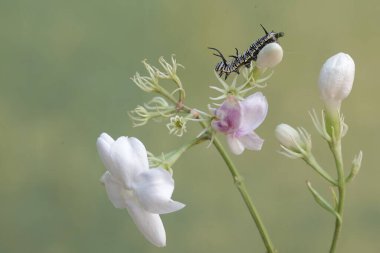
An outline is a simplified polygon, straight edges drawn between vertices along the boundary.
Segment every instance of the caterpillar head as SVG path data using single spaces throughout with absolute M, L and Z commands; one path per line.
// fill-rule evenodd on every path
M 277 39 L 281 37 L 284 37 L 285 33 L 284 35 L 284 32 L 277 32 L 279 33 L 275 33 L 275 38 Z

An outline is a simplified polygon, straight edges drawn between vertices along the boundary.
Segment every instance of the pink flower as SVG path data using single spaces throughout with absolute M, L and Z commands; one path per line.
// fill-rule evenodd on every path
M 264 141 L 254 131 L 264 120 L 267 114 L 268 108 L 268 104 L 266 99 L 260 91 L 251 95 L 241 102 L 235 96 L 229 96 L 223 103 L 220 108 L 216 109 L 215 112 L 216 119 L 213 120 L 211 124 L 216 131 L 223 133 L 227 136 L 227 141 L 232 152 L 238 155 L 242 153 L 246 149 L 260 151 Z

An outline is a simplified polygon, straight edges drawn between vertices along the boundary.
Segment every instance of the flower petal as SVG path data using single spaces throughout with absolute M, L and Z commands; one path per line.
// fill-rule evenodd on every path
M 129 202 L 127 210 L 140 232 L 144 235 L 147 240 L 153 244 L 158 247 L 162 247 L 166 246 L 166 235 L 164 227 L 161 219 L 159 215 L 151 213 L 147 211 L 137 202 Z
M 143 208 L 137 199 L 128 193 L 117 180 L 113 177 L 109 171 L 106 171 L 101 178 L 101 182 L 104 183 L 108 196 L 110 200 L 116 208 L 126 208 L 129 214 L 133 220 L 140 232 L 144 235 L 147 240 L 153 244 L 158 247 L 164 247 L 166 244 L 166 236 L 164 227 L 162 222 L 158 214 L 154 214 L 147 211 Z
M 104 165 L 107 169 L 113 166 L 113 164 L 110 153 L 110 148 L 111 146 L 114 141 L 107 133 L 102 133 L 98 138 L 96 143 L 98 152 L 101 159 Z
M 253 132 L 246 135 L 239 137 L 240 142 L 243 144 L 246 149 L 258 151 L 259 150 L 261 150 L 264 140 L 259 137 L 258 135 Z
M 227 98 L 223 103 L 220 108 L 217 109 L 215 113 L 217 119 L 213 120 L 211 124 L 214 129 L 220 132 L 225 133 L 232 133 L 236 132 L 241 124 L 241 107 L 240 103 L 237 99 L 237 98 L 231 95 L 227 97 Z
M 146 149 L 142 142 L 135 138 L 131 137 L 119 137 L 111 146 L 111 157 L 113 162 L 113 166 L 109 167 L 108 169 L 114 177 L 121 181 L 126 188 L 131 189 L 136 176 L 140 173 L 144 171 L 148 170 L 149 167 Z
M 237 138 L 232 135 L 227 135 L 227 141 L 229 145 L 231 152 L 237 155 L 238 155 L 242 154 L 245 149 L 244 144 L 240 142 L 238 138 Z
M 127 203 L 129 200 L 127 193 L 126 195 L 126 190 L 122 187 L 121 183 L 116 180 L 111 174 L 108 170 L 103 175 L 100 180 L 105 186 L 108 197 L 116 209 L 117 208 L 125 208 L 127 207 Z
M 264 120 L 267 114 L 268 110 L 268 104 L 266 99 L 264 95 L 260 92 L 256 92 L 245 99 L 241 102 L 242 108 L 242 117 L 240 127 L 237 133 L 238 136 L 242 136 L 255 130 Z
M 161 168 L 154 168 L 139 174 L 134 185 L 134 189 L 135 193 L 141 204 L 147 211 L 154 213 L 161 214 L 173 212 L 183 208 L 185 205 L 179 202 L 173 201 L 171 198 L 174 188 L 174 181 L 171 174 L 167 171 Z

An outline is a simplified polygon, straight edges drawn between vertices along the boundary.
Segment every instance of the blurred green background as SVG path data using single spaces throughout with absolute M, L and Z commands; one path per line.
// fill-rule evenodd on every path
M 279 1 L 183 1 L 111 0 L 107 1 L 39 0 L 0 0 L 0 170 L 0 252 L 47 253 L 86 252 L 265 252 L 264 247 L 223 162 L 214 149 L 201 145 L 189 151 L 175 166 L 176 189 L 173 198 L 188 205 L 182 211 L 163 216 L 169 244 L 163 250 L 150 245 L 136 229 L 126 211 L 115 209 L 107 198 L 104 189 L 98 181 L 104 170 L 95 147 L 96 137 L 104 131 L 115 137 L 122 135 L 135 136 L 142 140 L 150 151 L 157 153 L 168 151 L 193 138 L 200 131 L 196 123 L 183 139 L 168 135 L 165 125 L 154 123 L 135 129 L 126 113 L 151 97 L 135 87 L 129 78 L 137 71 L 144 72 L 141 59 L 156 64 L 159 56 L 169 57 L 173 52 L 186 68 L 178 73 L 187 89 L 187 104 L 206 110 L 209 96 L 216 96 L 207 86 L 218 83 L 212 71 L 217 60 L 206 47 L 213 46 L 228 54 L 236 47 L 243 50 L 263 34 L 260 23 L 272 30 L 286 32 L 280 42 L 285 50 L 284 60 L 276 69 L 267 88 L 263 90 L 270 104 L 269 116 L 257 132 L 266 140 L 262 152 L 246 152 L 238 157 L 234 157 L 277 248 L 282 252 L 327 252 L 333 232 L 333 217 L 316 205 L 306 188 L 305 180 L 309 179 L 323 193 L 328 194 L 327 186 L 301 161 L 287 159 L 279 154 L 273 132 L 276 125 L 282 122 L 306 127 L 313 136 L 313 149 L 323 165 L 329 166 L 332 160 L 325 144 L 318 138 L 307 113 L 313 108 L 320 110 L 322 106 L 316 85 L 321 64 L 330 56 L 341 51 L 349 53 L 356 62 L 356 77 L 353 91 L 342 107 L 350 129 L 344 140 L 344 157 L 347 165 L 361 148 L 364 153 L 362 172 L 348 188 L 343 232 L 338 247 L 338 252 L 380 252 L 379 156 L 378 151 L 380 121 L 378 115 L 380 86 L 378 82 L 380 2 L 376 0 L 352 1 L 303 1 L 299 0 Z

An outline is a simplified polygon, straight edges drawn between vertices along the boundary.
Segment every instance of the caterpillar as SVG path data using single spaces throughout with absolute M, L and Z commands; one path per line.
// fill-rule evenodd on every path
M 225 79 L 233 72 L 239 74 L 239 69 L 243 66 L 249 68 L 252 61 L 257 61 L 257 56 L 261 50 L 265 46 L 270 43 L 277 42 L 278 38 L 283 37 L 285 33 L 281 32 L 269 32 L 260 24 L 265 33 L 265 35 L 251 44 L 250 46 L 243 54 L 239 55 L 238 49 L 235 47 L 236 55 L 228 56 L 234 59 L 230 61 L 232 62 L 228 62 L 221 52 L 217 49 L 212 47 L 208 47 L 208 48 L 217 52 L 212 54 L 219 57 L 223 60 L 216 64 L 215 69 L 221 78 L 224 73 L 225 75 Z

